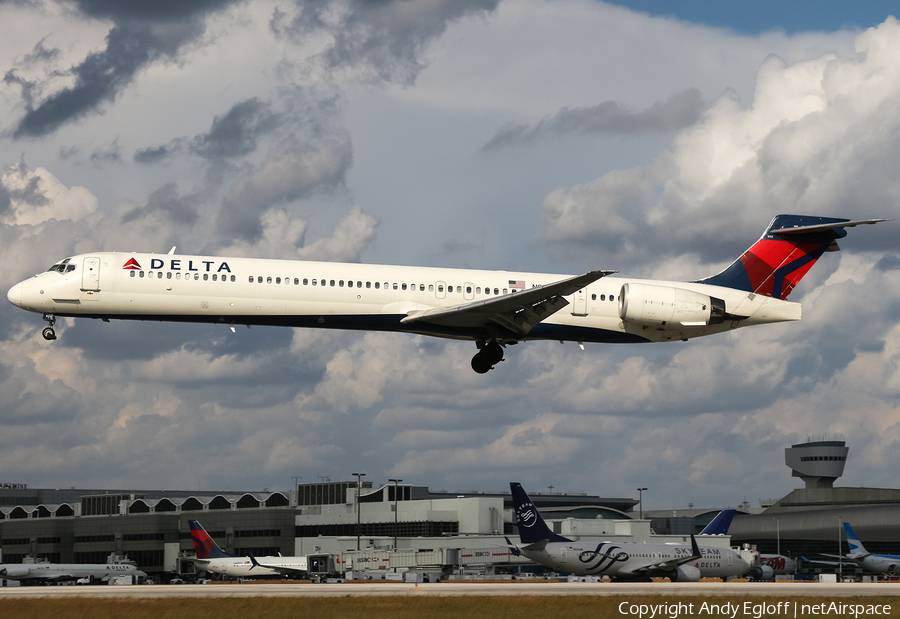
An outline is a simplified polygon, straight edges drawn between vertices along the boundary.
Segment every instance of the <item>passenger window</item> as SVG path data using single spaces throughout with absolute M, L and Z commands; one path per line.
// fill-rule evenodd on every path
M 429 284 L 428 286 L 428 290 L 429 292 L 433 292 L 434 290 L 434 286 L 433 284 Z
M 603 301 L 607 300 L 606 299 L 606 295 L 605 294 L 601 294 L 600 296 L 600 300 Z
M 425 286 L 424 284 L 420 284 L 419 286 L 419 290 L 421 291 L 425 291 Z
M 407 290 L 407 285 L 408 284 L 404 283 L 402 285 L 402 290 Z
M 277 277 L 275 281 L 276 284 L 281 284 L 281 278 L 279 277 Z
M 380 287 L 380 282 L 375 282 L 375 289 L 379 289 Z
M 504 288 L 502 291 L 502 292 L 504 295 L 508 294 L 508 289 Z
M 312 282 L 311 282 L 313 286 L 316 286 L 317 285 L 317 281 L 316 279 L 312 279 Z
M 444 290 L 444 289 L 443 285 L 439 284 L 438 287 L 438 292 L 443 292 Z
M 267 284 L 271 284 L 272 282 L 272 278 L 271 276 L 267 276 L 266 278 L 266 282 Z
M 357 287 L 360 288 L 362 287 L 362 283 L 361 281 L 357 281 Z
M 393 289 L 396 290 L 398 289 L 398 284 L 396 283 L 393 284 Z
M 142 278 L 146 277 L 145 276 L 145 273 L 142 271 L 138 272 L 140 273 L 139 277 Z
M 299 278 L 294 278 L 294 285 L 299 285 L 300 281 Z
M 499 295 L 499 290 L 496 288 L 494 288 L 494 295 Z
M 131 270 L 130 273 L 130 277 L 132 277 L 132 278 L 136 277 L 136 272 L 135 270 Z
M 237 281 L 236 280 L 236 276 L 235 275 L 231 275 L 230 277 L 230 281 L 233 282 Z
M 261 284 L 262 282 L 263 284 L 263 278 L 262 276 L 258 276 L 257 278 L 257 282 Z
M 344 280 L 339 280 L 339 287 L 343 287 L 344 285 Z
M 466 294 L 471 294 L 472 292 L 472 288 L 471 286 L 467 286 L 466 289 Z
M 366 288 L 369 289 L 371 288 L 371 283 L 372 282 L 368 281 L 366 283 Z
M 180 272 L 176 272 L 175 277 L 177 279 L 181 279 L 181 274 Z
M 461 293 L 462 292 L 462 288 L 461 286 L 457 286 L 457 293 Z
M 303 279 L 303 284 L 304 286 L 308 285 L 308 279 L 306 278 Z
M 194 276 L 194 280 L 197 281 L 199 280 L 199 273 L 195 273 Z
M 205 273 L 203 275 L 203 279 L 204 281 L 208 281 L 209 275 Z
M 330 280 L 330 286 L 333 287 L 335 286 L 335 280 Z
M 597 296 L 596 294 L 592 294 L 591 296 L 592 300 L 596 301 L 597 300 Z
M 348 280 L 347 285 L 348 283 L 348 287 L 352 288 L 354 284 L 352 280 Z
M 481 287 L 476 287 L 476 294 L 480 294 L 481 292 Z

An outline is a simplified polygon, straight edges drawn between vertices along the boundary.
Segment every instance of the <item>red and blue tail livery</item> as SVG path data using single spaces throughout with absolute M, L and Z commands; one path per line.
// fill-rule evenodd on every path
M 233 557 L 236 556 L 224 552 L 209 535 L 198 521 L 194 520 L 189 520 L 190 530 L 197 558 L 200 559 L 213 559 Z
M 722 272 L 714 276 L 700 281 L 700 283 L 723 286 L 785 300 L 816 261 L 827 251 L 838 251 L 837 239 L 845 237 L 847 233 L 844 228 L 876 223 L 883 220 L 867 220 L 851 221 L 847 219 L 790 215 L 778 215 L 772 221 L 763 236 L 738 259 Z

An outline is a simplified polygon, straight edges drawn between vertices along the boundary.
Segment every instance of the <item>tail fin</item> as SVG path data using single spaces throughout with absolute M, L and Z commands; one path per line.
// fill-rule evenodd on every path
M 784 300 L 823 253 L 827 251 L 840 251 L 836 240 L 847 235 L 845 228 L 865 224 L 872 224 L 887 220 L 877 219 L 851 221 L 846 219 L 790 215 L 778 215 L 772 221 L 763 236 L 737 260 L 719 274 L 699 281 L 701 283 L 743 290 Z
M 727 509 L 719 512 L 716 516 L 700 533 L 700 535 L 727 535 L 729 529 L 735 513 L 735 509 Z
M 514 505 L 514 514 L 515 522 L 518 528 L 521 542 L 527 544 L 543 541 L 559 542 L 572 541 L 551 531 L 519 482 L 510 482 L 510 486 Z
M 198 559 L 211 559 L 231 557 L 236 556 L 224 552 L 209 535 L 198 521 L 194 520 L 189 520 L 189 524 L 195 550 Z
M 857 555 L 861 554 L 865 555 L 869 554 L 864 547 L 852 527 L 848 522 L 844 522 L 843 524 L 848 544 L 850 555 Z

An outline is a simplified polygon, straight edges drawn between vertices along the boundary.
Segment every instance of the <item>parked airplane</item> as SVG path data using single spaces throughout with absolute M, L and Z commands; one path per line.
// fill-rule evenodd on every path
M 209 535 L 197 520 L 188 520 L 196 554 L 196 559 L 191 559 L 197 566 L 210 572 L 222 574 L 227 576 L 243 578 L 276 577 L 289 576 L 295 578 L 306 578 L 308 574 L 307 557 L 261 557 L 261 562 L 252 556 L 238 556 L 230 554 L 224 552 Z
M 831 557 L 837 557 L 854 564 L 870 572 L 878 574 L 897 574 L 900 569 L 900 555 L 880 554 L 873 554 L 867 551 L 848 521 L 843 523 L 850 553 L 841 557 L 837 555 L 823 555 Z M 836 562 L 814 561 L 818 563 L 828 563 L 836 566 Z
M 0 564 L 0 579 L 16 580 L 26 582 L 30 581 L 47 583 L 76 580 L 84 578 L 88 578 L 92 581 L 107 581 L 111 578 L 121 576 L 130 576 L 147 577 L 146 573 L 137 569 L 136 565 L 123 563 L 92 564 L 24 563 L 22 564 Z
M 779 554 L 759 554 L 759 566 L 753 566 L 744 575 L 754 580 L 774 580 L 776 575 L 791 574 L 796 573 L 797 562 L 792 558 Z M 732 509 L 727 509 L 719 512 L 715 518 L 701 531 L 700 535 L 727 535 L 736 510 Z
M 853 220 L 781 214 L 773 219 L 760 240 L 720 274 L 693 283 L 608 277 L 617 271 L 597 270 L 576 276 L 513 272 L 174 255 L 174 248 L 167 254 L 93 252 L 63 259 L 45 272 L 18 283 L 7 292 L 10 303 L 45 316 L 44 339 L 56 339 L 54 324 L 57 316 L 208 323 L 283 326 L 406 332 L 475 342 L 479 351 L 470 362 L 475 372 L 486 373 L 504 358 L 504 348 L 524 340 L 551 340 L 602 343 L 632 343 L 683 340 L 753 325 L 800 319 L 802 306 L 785 299 L 823 252 L 839 250 L 836 239 L 846 236 L 845 228 L 885 221 L 880 219 Z
M 739 554 L 729 548 L 711 547 L 699 547 L 693 534 L 690 545 L 666 544 L 617 543 L 609 542 L 594 543 L 574 541 L 552 532 L 520 484 L 512 481 L 510 485 L 513 498 L 515 522 L 519 531 L 521 544 L 512 544 L 507 537 L 507 543 L 514 555 L 521 555 L 555 570 L 579 575 L 608 576 L 616 580 L 648 580 L 652 577 L 667 577 L 674 581 L 698 581 L 702 577 L 727 577 L 742 575 L 750 566 Z

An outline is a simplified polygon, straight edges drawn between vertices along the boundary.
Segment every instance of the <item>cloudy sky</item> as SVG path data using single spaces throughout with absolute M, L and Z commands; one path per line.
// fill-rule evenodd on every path
M 0 3 L 0 285 L 6 288 L 68 255 L 95 250 L 192 253 L 577 273 L 604 267 L 634 276 L 694 279 L 715 273 L 752 243 L 776 212 L 859 218 L 900 218 L 900 27 L 885 3 L 793 3 L 790 15 L 777 3 L 682 2 L 630 1 L 553 0 L 287 1 L 9 0 Z M 0 306 L 0 479 L 39 487 L 288 489 L 292 477 L 346 479 L 360 471 L 377 483 L 392 477 L 445 490 L 500 490 L 516 479 L 530 489 L 633 497 L 645 486 L 645 508 L 721 506 L 783 495 L 798 485 L 783 462 L 783 448 L 811 437 L 844 437 L 852 448 L 842 485 L 895 486 L 900 425 L 900 249 L 897 222 L 850 230 L 841 253 L 825 255 L 791 296 L 804 304 L 804 320 L 680 343 L 614 346 L 538 343 L 515 346 L 496 370 L 480 377 L 468 367 L 475 345 L 406 335 L 133 323 L 61 319 L 56 343 L 42 340 L 40 316 Z

